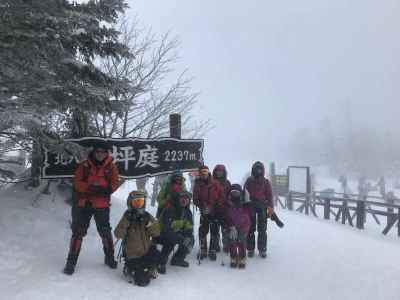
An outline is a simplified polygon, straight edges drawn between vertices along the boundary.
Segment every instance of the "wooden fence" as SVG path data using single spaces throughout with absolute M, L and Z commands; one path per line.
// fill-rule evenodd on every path
M 388 201 L 381 197 L 371 197 L 360 199 L 358 195 L 347 195 L 338 193 L 334 193 L 327 195 L 323 192 L 315 192 L 308 194 L 289 191 L 283 202 L 281 197 L 277 195 L 275 200 L 278 205 L 289 210 L 293 210 L 319 218 L 319 214 L 326 220 L 332 219 L 343 224 L 348 224 L 359 229 L 364 229 L 367 215 L 371 215 L 376 223 L 381 226 L 381 222 L 377 216 L 383 216 L 386 220 L 385 228 L 382 232 L 385 236 L 393 227 L 397 227 L 397 235 L 400 236 L 400 205 L 396 204 L 392 201 Z

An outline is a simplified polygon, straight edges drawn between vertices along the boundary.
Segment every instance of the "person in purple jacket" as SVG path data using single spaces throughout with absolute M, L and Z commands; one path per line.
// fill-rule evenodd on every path
M 234 268 L 238 267 L 242 269 L 245 268 L 246 262 L 246 244 L 247 238 L 251 224 L 249 206 L 244 203 L 244 200 L 242 188 L 239 184 L 233 184 L 228 195 L 228 207 L 226 211 L 225 221 L 227 226 L 229 229 L 229 248 L 231 261 L 230 266 Z

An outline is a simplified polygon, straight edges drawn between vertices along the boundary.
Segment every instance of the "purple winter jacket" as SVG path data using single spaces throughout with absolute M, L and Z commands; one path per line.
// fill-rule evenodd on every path
M 240 232 L 246 234 L 248 234 L 251 225 L 249 208 L 247 206 L 243 206 L 239 207 L 229 206 L 226 213 L 226 225 L 229 227 L 234 226 Z

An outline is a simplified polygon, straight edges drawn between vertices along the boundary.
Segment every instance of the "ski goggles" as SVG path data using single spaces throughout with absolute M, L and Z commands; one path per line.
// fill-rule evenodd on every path
M 237 198 L 241 196 L 241 191 L 237 190 L 234 190 L 230 191 L 230 196 L 234 198 Z
M 199 172 L 199 176 L 204 177 L 208 176 L 209 174 L 209 170 L 207 169 L 201 169 Z
M 145 198 L 134 198 L 129 200 L 129 203 L 132 208 L 134 208 L 138 209 L 144 207 L 145 203 Z

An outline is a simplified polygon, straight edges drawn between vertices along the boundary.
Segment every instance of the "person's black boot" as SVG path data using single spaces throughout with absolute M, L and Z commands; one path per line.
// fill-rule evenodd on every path
M 250 258 L 254 257 L 254 250 L 248 250 L 247 252 L 247 256 Z
M 160 264 L 158 267 L 158 273 L 161 274 L 166 274 L 166 265 L 164 264 Z
M 106 255 L 104 259 L 104 263 L 112 269 L 116 269 L 118 265 L 117 260 L 116 262 L 113 255 Z
M 212 261 L 216 261 L 217 257 L 216 255 L 216 251 L 214 250 L 210 250 L 208 255 L 210 260 Z
M 74 273 L 77 259 L 68 258 L 65 266 L 63 270 L 64 274 L 68 275 L 72 275 Z
M 260 249 L 259 254 L 261 258 L 266 258 L 267 256 L 267 255 L 266 251 L 262 250 L 261 251 Z
M 63 270 L 64 274 L 68 275 L 72 275 L 74 272 L 77 261 L 80 251 L 81 247 L 82 239 L 72 237 L 70 243 L 70 247 L 68 255 L 66 264 Z
M 189 263 L 187 262 L 182 258 L 173 257 L 171 260 L 171 263 L 170 263 L 172 266 L 176 266 L 185 267 L 185 268 L 189 267 Z

